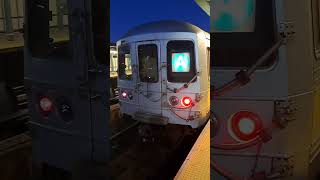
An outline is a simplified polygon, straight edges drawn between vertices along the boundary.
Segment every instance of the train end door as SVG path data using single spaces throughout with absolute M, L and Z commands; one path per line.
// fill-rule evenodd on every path
M 162 91 L 161 87 L 162 81 L 160 64 L 161 56 L 161 45 L 160 41 L 147 41 L 141 42 L 136 43 L 136 61 L 138 64 L 138 70 L 137 87 L 139 99 L 139 112 L 143 117 L 139 118 L 139 120 L 148 121 L 147 123 L 156 124 L 166 124 L 167 120 L 161 116 L 162 114 Z
M 106 13 L 107 4 L 103 1 L 71 0 L 59 0 L 60 7 L 64 7 L 63 17 L 64 21 L 63 26 L 54 26 L 57 17 L 53 16 L 57 11 L 56 0 L 28 0 L 26 4 L 25 47 L 25 81 L 29 102 L 29 111 L 31 116 L 30 125 L 32 137 L 33 161 L 35 167 L 51 166 L 71 173 L 84 162 L 98 161 L 107 162 L 109 149 L 108 142 L 108 102 L 107 95 L 108 91 L 107 82 L 108 77 L 107 58 L 107 17 Z
M 119 91 L 119 101 L 121 105 L 120 108 L 121 113 L 125 114 L 126 115 L 133 116 L 135 112 L 139 111 L 138 110 L 138 104 L 139 100 L 137 92 L 137 67 L 137 63 L 135 58 L 133 58 L 135 49 L 134 43 L 132 43 L 124 41 L 121 41 L 117 43 L 118 49 L 118 79 L 117 84 Z

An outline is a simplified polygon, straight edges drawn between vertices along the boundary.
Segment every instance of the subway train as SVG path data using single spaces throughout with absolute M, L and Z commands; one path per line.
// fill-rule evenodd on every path
M 145 124 L 162 125 L 174 124 L 179 125 L 185 125 L 194 128 L 198 128 L 203 126 L 209 118 L 210 114 L 210 42 L 209 34 L 197 27 L 191 24 L 178 21 L 165 20 L 140 25 L 130 30 L 117 42 L 118 56 L 118 84 L 120 107 L 121 113 Z
M 216 0 L 211 2 L 212 9 L 211 14 L 213 46 L 212 57 L 212 76 L 216 77 L 212 80 L 213 90 L 212 110 L 214 115 L 212 119 L 211 162 L 212 168 L 211 177 L 218 180 L 233 179 L 319 179 L 320 121 L 320 95 L 319 26 L 319 0 L 295 0 L 273 1 L 237 0 L 231 1 Z

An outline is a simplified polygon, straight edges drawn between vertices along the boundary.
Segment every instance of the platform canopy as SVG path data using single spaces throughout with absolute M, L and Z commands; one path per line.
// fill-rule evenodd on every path
M 210 0 L 195 0 L 196 3 L 210 16 Z

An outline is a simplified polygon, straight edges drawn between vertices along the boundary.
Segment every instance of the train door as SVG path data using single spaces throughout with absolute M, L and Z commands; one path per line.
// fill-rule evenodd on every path
M 160 41 L 149 41 L 145 42 L 140 42 L 136 44 L 136 48 L 137 56 L 136 54 L 138 65 L 139 75 L 137 83 L 138 83 L 139 101 L 139 111 L 142 112 L 146 111 L 156 115 L 161 115 L 161 102 L 162 98 L 161 87 L 161 79 L 162 81 L 161 72 L 159 66 L 161 50 L 160 45 Z
M 25 53 L 25 81 L 29 102 L 29 109 L 31 117 L 30 123 L 33 142 L 33 162 L 39 167 L 46 165 L 69 171 L 85 162 L 94 160 L 106 162 L 108 158 L 108 105 L 107 94 L 108 90 L 107 83 L 108 76 L 107 61 L 107 18 L 105 13 L 107 6 L 106 2 L 81 0 L 60 0 L 58 7 L 55 0 L 28 0 L 26 4 Z M 58 8 L 64 7 L 63 27 L 58 27 L 54 25 L 56 19 L 55 12 Z
M 119 96 L 119 100 L 122 105 L 121 107 L 120 105 L 120 111 L 125 114 L 131 115 L 135 112 L 137 111 L 139 104 L 137 78 L 137 65 L 136 58 L 134 58 L 135 44 L 126 42 L 121 42 L 121 44 L 118 44 L 118 80 Z

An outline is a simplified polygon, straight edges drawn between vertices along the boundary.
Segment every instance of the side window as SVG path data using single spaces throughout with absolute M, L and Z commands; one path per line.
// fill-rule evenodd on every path
M 54 43 L 61 41 L 66 41 L 70 39 L 69 34 L 68 11 L 68 0 L 61 0 L 57 1 L 53 0 L 49 0 L 49 27 L 50 25 L 49 31 L 49 35 L 53 44 Z
M 49 0 L 49 56 L 56 57 L 57 59 L 72 60 L 72 51 L 71 44 L 69 44 L 70 37 L 69 28 L 69 17 L 68 4 L 68 0 L 58 0 L 60 1 L 53 0 Z
M 138 48 L 139 69 L 139 73 L 140 81 L 143 82 L 147 82 L 154 83 L 158 82 L 158 52 L 157 45 L 155 44 L 147 44 L 145 45 L 139 45 Z
M 189 82 L 196 74 L 195 58 L 194 47 L 194 43 L 191 41 L 179 40 L 176 41 L 169 41 L 167 45 L 167 77 L 169 82 L 182 82 L 180 83 Z
M 117 53 L 116 46 L 110 46 L 110 74 L 111 76 L 115 76 L 117 75 L 118 67 L 118 58 Z
M 131 58 L 130 47 L 127 45 L 123 45 L 119 47 L 118 54 L 118 63 L 119 67 L 118 68 L 119 73 L 119 78 L 123 80 L 132 80 L 132 69 Z
M 312 3 L 313 22 L 313 27 L 314 45 L 315 55 L 318 61 L 319 59 L 320 61 L 320 17 L 319 19 L 320 13 L 320 4 L 319 0 L 313 0 Z

